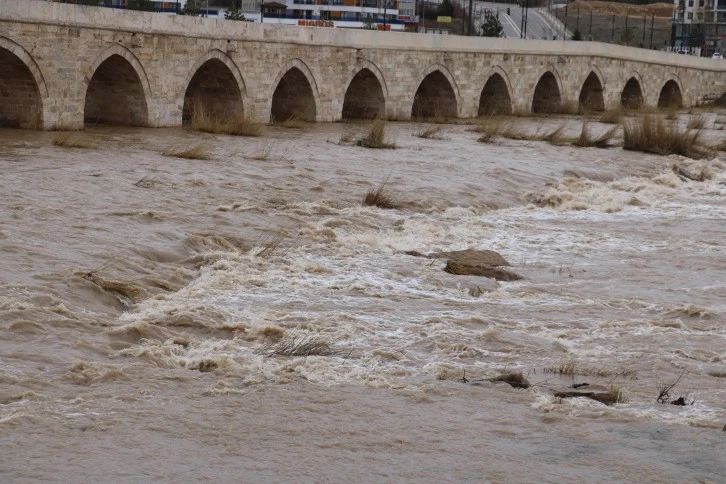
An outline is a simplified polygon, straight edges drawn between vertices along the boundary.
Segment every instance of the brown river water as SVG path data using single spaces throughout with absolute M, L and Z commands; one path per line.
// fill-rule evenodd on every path
M 337 143 L 345 134 L 362 135 L 365 124 L 313 124 L 299 130 L 268 127 L 261 138 L 240 138 L 175 129 L 95 128 L 78 135 L 95 145 L 86 149 L 53 146 L 56 133 L 0 129 L 1 202 L 0 208 L 0 482 L 149 482 L 153 481 L 300 482 L 726 482 L 726 162 L 723 157 L 697 161 L 610 149 L 554 146 L 543 142 L 505 140 L 482 145 L 466 125 L 444 125 L 441 139 L 420 139 L 421 124 L 389 123 L 388 135 L 398 149 L 374 150 Z M 470 248 L 495 250 L 504 256 L 523 280 L 506 282 L 444 273 L 445 259 L 413 257 L 405 251 L 432 253 Z M 552 392 L 582 382 L 620 388 L 626 401 L 609 406 L 585 398 L 559 399 Z M 281 341 L 324 341 L 333 352 L 326 356 L 269 356 L 268 350 Z M 391 210 L 361 206 L 365 192 L 386 180 L 386 188 L 403 206 Z M 162 154 L 203 143 L 212 159 L 191 161 Z M 525 390 L 486 380 L 506 372 L 521 372 L 534 386 Z M 685 181 L 672 172 L 674 162 L 707 174 L 704 182 Z M 680 378 L 670 394 L 693 405 L 658 404 L 659 388 Z M 552 128 L 560 119 L 517 120 L 530 130 Z M 569 131 L 579 133 L 580 120 L 568 119 Z M 724 132 L 708 128 L 707 135 L 717 142 Z M 709 114 L 708 127 L 718 127 L 716 114 Z

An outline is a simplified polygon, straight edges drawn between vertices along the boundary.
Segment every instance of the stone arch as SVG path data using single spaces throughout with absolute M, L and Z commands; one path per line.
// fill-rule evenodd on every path
M 532 100 L 532 113 L 554 113 L 562 110 L 562 85 L 558 73 L 552 66 L 548 66 L 548 70 L 541 75 L 534 89 Z
M 272 122 L 283 122 L 293 118 L 308 121 L 316 121 L 317 115 L 317 106 L 319 106 L 319 93 L 317 84 L 308 66 L 301 59 L 294 59 L 285 66 L 280 72 L 272 85 L 274 86 L 270 98 L 270 118 Z
M 658 100 L 657 106 L 660 108 L 681 108 L 683 105 L 683 91 L 682 86 L 678 77 L 672 74 L 666 81 L 661 89 Z
M 28 52 L 19 45 L 4 37 L 0 37 L 0 126 L 8 126 L 29 129 L 37 129 L 43 127 L 43 102 L 48 96 L 47 86 L 39 68 Z
M 388 92 L 385 79 L 376 65 L 367 60 L 361 60 L 349 77 L 344 98 L 341 119 L 371 119 L 384 116 L 386 112 L 386 106 L 388 98 Z
M 148 110 L 151 93 L 150 85 L 145 70 L 137 58 L 129 49 L 119 44 L 114 44 L 99 55 L 93 63 L 84 79 L 85 92 L 84 113 L 84 123 L 104 123 L 137 126 L 146 126 L 150 124 Z
M 494 66 L 490 72 L 486 82 L 481 92 L 480 97 L 478 111 L 478 116 L 493 114 L 512 114 L 512 93 L 511 84 L 508 76 L 504 70 L 498 66 Z
M 191 119 L 193 110 L 197 108 L 203 108 L 205 112 L 215 118 L 230 119 L 245 113 L 246 87 L 242 76 L 236 64 L 227 54 L 217 49 L 213 49 L 200 58 L 189 72 L 185 81 L 185 89 L 182 112 L 182 120 L 187 121 Z
M 579 106 L 581 111 L 595 111 L 600 112 L 605 110 L 604 82 L 601 75 L 595 66 L 592 66 L 592 69 L 583 83 L 579 96 Z
M 413 99 L 411 114 L 411 118 L 454 118 L 458 117 L 460 102 L 459 89 L 453 77 L 447 68 L 440 64 L 434 64 L 426 69 L 418 86 Z
M 637 72 L 633 72 L 626 82 L 621 92 L 621 105 L 626 108 L 637 109 L 641 107 L 644 103 L 644 90 L 641 76 Z

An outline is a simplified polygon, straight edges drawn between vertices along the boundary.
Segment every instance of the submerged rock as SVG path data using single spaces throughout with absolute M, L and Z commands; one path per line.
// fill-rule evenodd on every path
M 502 382 L 507 383 L 511 386 L 515 388 L 521 388 L 526 389 L 531 386 L 528 380 L 524 377 L 522 373 L 510 373 L 489 379 L 488 381 L 493 382 Z
M 444 271 L 455 275 L 460 275 L 484 277 L 500 281 L 512 281 L 521 279 L 522 277 L 517 274 L 499 267 L 512 265 L 505 258 L 495 251 L 487 250 L 481 250 L 467 249 L 465 250 L 426 254 L 414 250 L 403 252 L 408 255 L 433 259 L 446 258 L 447 262 Z
M 562 391 L 555 392 L 554 396 L 558 398 L 570 398 L 583 397 L 598 401 L 607 405 L 617 404 L 621 396 L 618 392 L 611 391 L 611 389 L 601 385 L 596 385 L 582 384 L 577 386 L 577 388 L 569 388 Z
M 485 277 L 499 281 L 512 281 L 521 279 L 521 276 L 513 272 L 495 267 L 487 266 L 462 264 L 455 261 L 449 260 L 444 269 L 446 272 L 457 275 L 472 275 Z

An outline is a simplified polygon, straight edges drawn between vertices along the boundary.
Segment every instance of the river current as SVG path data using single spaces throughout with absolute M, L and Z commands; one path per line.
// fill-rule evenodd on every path
M 439 139 L 419 139 L 423 124 L 389 123 L 386 133 L 397 149 L 367 149 L 338 141 L 364 135 L 366 124 L 310 124 L 301 129 L 266 127 L 262 138 L 240 138 L 175 129 L 93 128 L 77 135 L 89 148 L 54 147 L 55 133 L 0 129 L 0 264 L 0 482 L 123 482 L 176 481 L 277 482 L 724 482 L 726 475 L 726 171 L 723 153 L 702 161 L 609 149 L 554 146 L 544 142 L 504 140 L 482 145 L 467 125 L 444 125 Z M 523 279 L 507 282 L 446 273 L 442 252 L 464 249 L 497 250 Z M 556 398 L 553 393 L 582 382 L 622 391 L 622 401 L 610 406 L 585 398 Z M 363 206 L 364 193 L 381 185 L 401 204 L 397 210 Z M 571 134 L 579 134 L 580 119 L 517 119 L 527 130 L 550 129 L 565 121 Z M 291 356 L 272 354 L 281 344 L 318 343 L 326 349 L 323 355 Z M 533 386 L 520 390 L 488 379 L 519 371 Z M 208 160 L 182 159 L 164 154 L 200 145 Z M 714 143 L 722 139 L 720 115 L 708 114 L 707 135 Z M 671 169 L 674 164 L 705 175 L 703 182 L 685 180 Z M 666 403 L 656 401 L 661 389 L 674 383 Z M 669 404 L 682 396 L 687 406 Z

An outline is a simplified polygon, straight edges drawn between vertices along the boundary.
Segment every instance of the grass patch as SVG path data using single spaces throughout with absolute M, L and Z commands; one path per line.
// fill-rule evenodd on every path
M 543 141 L 546 141 L 552 144 L 560 146 L 569 144 L 573 141 L 564 135 L 565 124 L 562 124 L 549 133 L 542 135 L 539 139 Z M 533 139 L 537 141 L 537 136 Z
M 76 132 L 65 132 L 57 134 L 53 139 L 52 144 L 56 146 L 68 148 L 75 148 L 88 149 L 95 148 L 96 144 Z
M 621 106 L 616 107 L 618 108 L 611 109 L 606 111 L 602 113 L 599 120 L 601 123 L 610 124 L 621 124 L 624 116 L 624 112 Z
M 286 238 L 285 234 L 279 233 L 269 234 L 262 238 L 255 244 L 258 248 L 254 252 L 254 257 L 265 258 L 270 258 L 281 253 L 283 248 L 282 244 Z
M 415 135 L 420 138 L 427 139 L 442 139 L 441 134 L 442 130 L 441 126 L 435 125 L 427 126 L 417 133 Z
M 571 143 L 574 145 L 580 147 L 589 147 L 606 148 L 610 147 L 610 143 L 615 136 L 616 133 L 619 128 L 618 126 L 613 127 L 604 133 L 597 137 L 592 134 L 588 127 L 588 123 L 583 123 L 580 136 Z
M 175 157 L 184 159 L 205 160 L 210 160 L 211 158 L 207 148 L 204 144 L 200 143 L 192 147 L 185 149 L 181 149 L 173 148 L 164 152 L 164 156 Z
M 356 141 L 357 146 L 376 149 L 395 149 L 395 144 L 385 142 L 385 132 L 386 124 L 385 120 L 377 119 L 370 126 L 369 131 L 366 136 Z
M 291 337 L 285 337 L 277 341 L 267 343 L 254 351 L 255 354 L 270 357 L 274 356 L 295 357 L 320 356 L 338 356 L 343 353 L 335 347 L 336 341 L 331 341 L 320 336 L 313 335 L 305 336 L 296 335 Z
M 514 130 L 513 123 L 512 123 L 504 118 L 494 116 L 480 120 L 470 130 L 481 135 L 476 141 L 483 143 L 488 143 L 492 141 L 497 137 L 513 138 Z
M 613 403 L 626 403 L 630 400 L 624 396 L 622 389 L 619 385 L 611 384 L 608 387 L 608 391 Z
M 706 120 L 705 116 L 698 116 L 690 118 L 687 124 L 687 129 L 698 129 L 696 130 L 704 129 L 706 124 Z
M 403 205 L 400 201 L 390 194 L 386 187 L 388 180 L 388 176 L 386 179 L 378 185 L 378 187 L 368 190 L 364 197 L 363 202 L 363 206 L 374 206 L 386 209 L 400 209 Z
M 301 114 L 296 114 L 286 119 L 281 121 L 273 120 L 273 125 L 284 128 L 289 129 L 303 129 L 306 124 Z
M 268 161 L 270 160 L 283 162 L 284 161 L 291 162 L 288 156 L 290 151 L 290 146 L 286 145 L 282 153 L 273 155 L 272 150 L 273 144 L 268 138 L 262 146 L 260 150 L 250 155 L 245 155 L 249 159 L 260 161 Z
M 711 155 L 711 151 L 702 143 L 701 131 L 688 129 L 681 131 L 675 126 L 666 123 L 662 117 L 646 115 L 624 125 L 624 149 L 662 155 L 676 154 L 697 159 L 705 158 Z
M 261 135 L 262 131 L 261 123 L 254 121 L 252 118 L 241 113 L 237 115 L 229 116 L 221 116 L 213 115 L 200 101 L 193 104 L 191 115 L 191 127 L 195 130 L 210 133 L 252 137 L 256 137 Z

